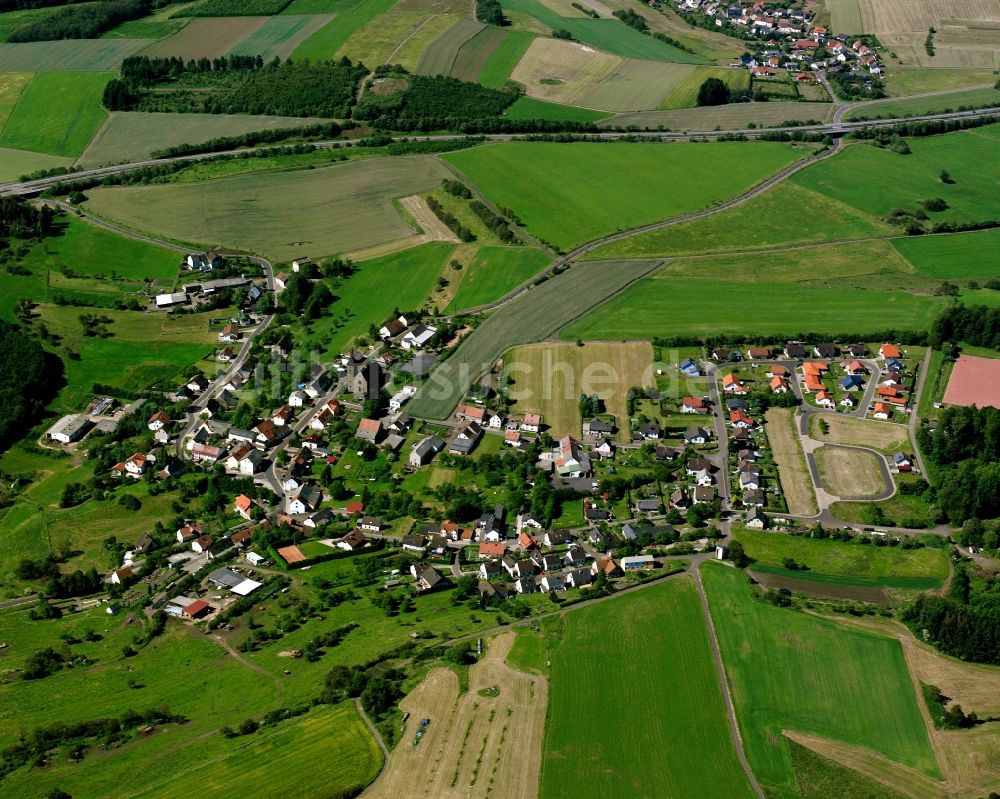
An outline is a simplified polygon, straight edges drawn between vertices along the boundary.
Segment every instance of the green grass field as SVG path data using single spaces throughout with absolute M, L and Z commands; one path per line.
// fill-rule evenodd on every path
M 898 238 L 892 242 L 897 251 L 923 274 L 929 277 L 949 280 L 991 278 L 1000 274 L 1000 230 L 995 229 L 977 232 L 947 235 Z
M 116 70 L 124 58 L 151 42 L 144 39 L 99 39 L 95 40 L 65 40 L 12 44 L 8 43 L 0 44 L 0 72 L 43 71 L 71 72 Z
M 0 132 L 2 130 L 19 99 L 23 90 L 33 77 L 33 73 L 27 72 L 19 73 L 0 73 Z
M 798 792 L 800 799 L 828 799 L 834 795 L 843 799 L 903 799 L 902 795 L 873 780 L 840 765 L 790 740 L 788 744 L 794 769 Z
M 496 204 L 513 209 L 533 234 L 564 249 L 612 232 L 703 208 L 740 192 L 806 153 L 787 144 L 758 143 L 751 150 L 739 143 L 697 144 L 574 143 L 570 144 L 513 142 L 481 146 L 449 154 L 444 157 L 473 181 Z M 681 179 L 686 187 L 684 193 L 675 190 Z
M 897 232 L 895 228 L 847 205 L 810 189 L 785 181 L 779 186 L 769 190 L 746 203 L 707 218 L 679 224 L 609 244 L 587 254 L 586 258 L 673 256 L 687 254 L 731 251 L 740 252 L 795 243 L 817 243 L 835 240 L 887 236 Z M 793 226 L 788 225 L 785 214 L 790 207 L 810 208 L 808 212 Z
M 845 119 L 850 120 L 884 118 L 895 118 L 947 112 L 967 108 L 991 107 L 1000 105 L 1000 90 L 992 88 L 962 90 L 933 97 L 902 98 L 865 104 L 846 113 Z
M 535 342 L 547 338 L 568 322 L 650 269 L 655 262 L 632 261 L 628 262 L 591 262 L 575 266 L 566 272 L 539 285 L 497 310 L 464 339 L 453 355 L 437 368 L 407 407 L 414 416 L 443 420 L 448 417 L 473 380 L 483 373 L 505 351 L 515 345 Z
M 522 247 L 485 247 L 480 249 L 470 264 L 465 266 L 458 291 L 446 311 L 453 313 L 494 301 L 541 271 L 550 261 L 549 256 L 539 249 Z
M 519 120 L 538 119 L 587 123 L 595 122 L 608 116 L 606 112 L 549 102 L 525 96 L 521 96 L 508 109 L 505 114 L 506 117 Z
M 600 19 L 563 17 L 537 0 L 508 0 L 503 9 L 527 14 L 551 30 L 567 29 L 579 41 L 614 54 L 632 58 L 683 63 L 705 63 L 704 59 L 638 32 L 616 19 Z
M 925 330 L 948 301 L 940 297 L 910 294 L 901 290 L 831 290 L 825 287 L 782 284 L 724 282 L 707 278 L 645 279 L 560 332 L 563 338 L 606 339 L 641 338 L 678 335 L 714 335 L 722 333 L 762 334 L 829 333 L 879 331 L 886 324 L 909 330 Z
M 729 86 L 734 95 L 738 97 L 749 90 L 750 82 L 748 70 L 720 67 L 699 67 L 688 74 L 683 80 L 673 87 L 659 106 L 664 109 L 690 108 L 696 106 L 699 88 L 704 81 L 711 77 L 719 78 Z
M 483 66 L 476 81 L 490 88 L 501 89 L 509 78 L 511 73 L 535 37 L 524 31 L 507 30 L 503 40 Z
M 113 75 L 109 73 L 82 72 L 72 73 L 43 72 L 38 74 L 27 84 L 0 135 L 0 146 L 68 157 L 80 156 L 107 116 L 100 103 L 104 87 Z
M 286 60 L 300 43 L 331 21 L 332 15 L 280 15 L 268 19 L 264 24 L 245 39 L 230 50 L 230 54 L 251 55 L 261 55 L 266 62 L 278 57 Z
M 1000 194 L 995 190 L 1000 177 L 1000 160 L 995 158 L 997 143 L 993 138 L 1000 126 L 995 125 L 976 130 L 908 140 L 912 153 L 904 155 L 862 144 L 852 145 L 838 155 L 809 167 L 791 177 L 793 182 L 822 192 L 871 215 L 884 217 L 895 207 L 916 210 L 921 201 L 939 197 L 947 202 L 949 210 L 927 213 L 933 221 L 975 221 L 1000 217 Z M 938 178 L 941 170 L 948 170 L 954 182 L 946 185 Z M 877 180 L 858 180 L 859 175 L 877 176 Z
M 551 653 L 550 688 L 540 792 L 541 798 L 631 796 L 683 797 L 704 796 L 750 797 L 754 795 L 736 758 L 696 591 L 690 578 L 684 577 L 566 615 L 561 638 Z M 611 674 L 605 666 L 615 663 Z
M 869 579 L 877 582 L 882 579 L 892 580 L 898 587 L 900 579 L 909 581 L 914 588 L 928 589 L 939 587 L 948 576 L 948 564 L 944 550 L 929 548 L 907 550 L 896 547 L 866 545 L 800 536 L 740 529 L 735 537 L 742 542 L 748 555 L 763 565 L 781 567 L 785 558 L 791 558 L 810 569 L 804 576 L 820 576 L 825 575 Z
M 774 797 L 795 797 L 794 772 L 788 746 L 780 731 L 784 729 L 805 732 L 867 748 L 935 777 L 941 778 L 899 642 L 850 629 L 793 610 L 777 608 L 752 599 L 744 573 L 711 563 L 701 569 L 743 736 L 745 750 L 756 775 Z
M 506 38 L 505 32 L 500 28 L 493 26 L 486 26 L 483 30 L 462 44 L 457 53 L 451 71 L 451 76 L 464 81 L 474 82 L 493 54 Z
M 394 6 L 397 0 L 349 0 L 349 2 L 337 3 L 336 8 L 330 10 L 336 13 L 336 17 L 296 47 L 292 54 L 293 59 L 299 61 L 306 59 L 317 61 L 329 59 L 339 50 L 356 31 L 379 15 L 387 11 Z M 377 64 L 366 64 L 371 68 Z
M 74 159 L 21 150 L 0 147 L 0 181 L 14 181 L 22 176 L 40 170 L 71 166 Z
M 296 128 L 318 124 L 323 120 L 314 118 L 212 114 L 188 114 L 133 112 L 114 112 L 89 145 L 79 160 L 82 165 L 90 167 L 148 158 L 153 151 L 184 143 L 198 144 L 220 136 L 231 136 L 254 131 Z
M 392 199 L 435 188 L 449 173 L 432 158 L 420 156 L 358 160 L 306 171 L 259 173 L 204 182 L 91 190 L 88 209 L 135 229 L 150 231 L 169 239 L 250 250 L 280 261 L 307 254 L 317 257 L 357 250 L 412 235 L 412 230 L 392 206 Z

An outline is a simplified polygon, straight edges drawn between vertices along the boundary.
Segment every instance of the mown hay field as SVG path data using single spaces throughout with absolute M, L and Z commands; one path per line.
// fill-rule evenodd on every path
M 268 18 L 264 24 L 232 48 L 229 54 L 250 55 L 261 55 L 266 63 L 276 57 L 286 60 L 299 44 L 332 20 L 333 15 L 327 14 L 315 15 L 285 15 Z
M 826 6 L 830 13 L 831 21 L 831 29 L 834 34 L 858 34 L 864 32 L 864 24 L 858 0 L 825 0 Z
M 734 96 L 738 97 L 749 91 L 750 83 L 748 70 L 722 67 L 697 67 L 687 71 L 681 80 L 672 86 L 662 101 L 659 107 L 663 109 L 670 109 L 691 108 L 696 106 L 699 89 L 703 82 L 711 77 L 720 79 L 729 87 Z
M 66 157 L 80 156 L 107 116 L 100 104 L 104 86 L 113 77 L 113 73 L 87 72 L 66 73 L 42 72 L 37 74 L 24 88 L 0 135 L 0 146 Z
M 964 108 L 976 108 L 1000 106 L 1000 90 L 993 88 L 981 88 L 961 90 L 936 96 L 911 98 L 902 98 L 865 104 L 848 112 L 845 117 L 848 120 L 872 118 L 898 118 L 955 111 Z
M 825 443 L 829 443 L 868 447 L 887 454 L 891 454 L 907 447 L 909 442 L 907 429 L 904 425 L 839 415 L 824 414 L 822 418 L 827 423 L 828 433 L 822 433 L 819 416 L 814 416 L 810 421 L 810 436 Z
M 795 427 L 796 422 L 792 410 L 783 408 L 771 408 L 766 413 L 766 430 L 768 442 L 778 469 L 781 487 L 788 506 L 789 513 L 796 515 L 811 515 L 817 512 L 814 490 Z
M 892 243 L 896 250 L 923 274 L 929 277 L 949 280 L 991 278 L 1000 274 L 1000 229 L 967 233 L 933 236 L 895 238 Z
M 540 797 L 544 799 L 587 799 L 612 796 L 709 797 L 748 798 L 754 795 L 737 760 L 696 590 L 690 577 L 685 576 L 566 615 L 560 639 L 551 651 L 549 714 L 546 726 Z M 634 736 L 640 729 L 643 744 L 637 747 Z M 614 663 L 612 678 L 605 666 Z
M 488 26 L 460 46 L 452 66 L 451 76 L 467 82 L 474 82 L 493 54 L 505 39 L 505 33 L 500 27 Z
M 400 64 L 413 73 L 419 74 L 419 66 L 425 54 L 439 38 L 455 25 L 466 21 L 446 13 L 425 18 L 423 24 L 400 45 L 392 59 L 393 64 Z
M 740 143 L 686 144 L 641 143 L 576 143 L 568 145 L 543 142 L 511 142 L 476 147 L 444 156 L 497 204 L 514 210 L 533 234 L 564 250 L 615 231 L 698 210 L 733 196 L 806 154 L 805 150 L 778 143 L 755 143 L 749 147 Z M 686 187 L 682 193 L 676 190 L 680 182 Z
M 523 31 L 507 30 L 502 41 L 483 66 L 477 78 L 478 83 L 491 88 L 502 89 L 512 72 L 534 39 L 532 35 Z
M 14 109 L 24 89 L 34 76 L 32 72 L 14 72 L 10 73 L 0 73 L 0 133 Z
M 385 13 L 395 4 L 396 0 L 349 0 L 338 4 L 336 11 L 336 17 L 299 45 L 292 53 L 292 59 L 300 61 L 306 59 L 313 61 L 321 61 L 330 59 L 338 52 L 354 33 L 379 15 Z M 367 64 L 373 68 L 377 64 Z
M 628 431 L 627 395 L 632 387 L 654 384 L 651 372 L 653 354 L 650 342 L 590 342 L 581 347 L 576 344 L 544 342 L 515 348 L 504 357 L 504 369 L 508 379 L 510 397 L 515 400 L 515 411 L 519 413 L 533 412 L 542 414 L 549 433 L 555 438 L 567 435 L 581 437 L 583 420 L 579 408 L 580 394 L 597 395 L 604 401 L 606 412 L 616 416 L 619 431 Z
M 848 629 L 831 622 L 753 600 L 745 574 L 710 562 L 702 568 L 702 576 L 733 696 L 747 756 L 759 781 L 788 795 L 795 791 L 794 772 L 782 730 L 802 732 L 864 747 L 934 778 L 941 777 L 899 641 Z
M 458 20 L 431 42 L 420 57 L 416 70 L 417 74 L 428 75 L 450 75 L 458 53 L 464 44 L 485 30 L 486 26 L 481 23 L 471 20 Z
M 446 311 L 452 313 L 493 302 L 540 272 L 552 260 L 545 252 L 535 248 L 523 247 L 496 247 L 480 247 L 470 263 L 463 268 L 458 289 Z
M 145 45 L 149 44 L 149 40 L 119 39 L 69 40 L 22 43 L 0 43 L 0 72 L 37 72 L 46 71 L 71 72 L 116 70 L 124 58 Z
M 583 105 L 582 99 L 623 64 L 623 58 L 574 42 L 540 37 L 535 39 L 511 74 L 511 79 L 525 86 L 528 96 L 560 103 Z
M 149 231 L 172 240 L 250 250 L 280 261 L 306 254 L 316 257 L 357 250 L 412 235 L 413 231 L 393 207 L 392 200 L 434 188 L 449 173 L 431 157 L 400 157 L 352 161 L 307 171 L 252 174 L 200 183 L 96 189 L 89 193 L 88 208 L 133 229 Z
M 21 150 L 0 147 L 0 181 L 14 181 L 23 176 L 40 170 L 71 166 L 74 159 Z
M 435 369 L 408 406 L 408 411 L 419 418 L 447 419 L 472 381 L 488 370 L 493 362 L 510 347 L 544 340 L 570 321 L 610 296 L 657 265 L 655 261 L 631 261 L 627 262 L 590 262 L 572 267 L 567 271 L 536 286 L 497 310 L 465 338 L 449 359 Z
M 753 102 L 730 104 L 723 106 L 648 111 L 619 114 L 605 121 L 605 126 L 626 126 L 635 125 L 644 128 L 656 128 L 660 125 L 669 130 L 711 132 L 717 127 L 725 130 L 745 128 L 750 122 L 759 127 L 780 126 L 787 122 L 829 121 L 833 114 L 833 103 L 786 103 Z
M 198 144 L 220 136 L 232 136 L 260 130 L 289 129 L 318 124 L 322 119 L 255 115 L 188 114 L 142 112 L 113 112 L 110 118 L 93 139 L 78 161 L 82 166 L 95 166 L 146 159 L 154 151 L 185 143 Z
M 151 57 L 179 57 L 185 60 L 203 58 L 216 58 L 226 54 L 263 26 L 271 18 L 264 16 L 245 16 L 247 17 L 196 18 L 175 34 L 144 49 L 141 54 Z

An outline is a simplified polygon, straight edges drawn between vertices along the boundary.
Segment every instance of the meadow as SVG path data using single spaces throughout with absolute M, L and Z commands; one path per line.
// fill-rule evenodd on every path
M 199 18 L 194 19 L 172 36 L 159 41 L 144 49 L 142 55 L 152 57 L 179 57 L 185 60 L 201 58 L 215 58 L 225 55 L 268 22 L 271 18 L 264 16 L 249 16 L 243 17 Z
M 618 431 L 628 431 L 627 394 L 635 386 L 652 385 L 653 352 L 649 342 L 610 343 L 560 344 L 547 342 L 514 348 L 504 358 L 504 369 L 509 387 L 508 395 L 514 400 L 516 413 L 534 412 L 542 414 L 550 435 L 555 439 L 565 435 L 582 436 L 582 420 L 579 407 L 579 398 L 582 393 L 600 396 L 607 412 L 616 416 Z
M 396 157 L 358 160 L 306 171 L 260 173 L 195 183 L 98 189 L 89 192 L 88 209 L 131 228 L 148 231 L 169 239 L 249 250 L 277 260 L 288 260 L 306 254 L 317 257 L 352 251 L 413 235 L 413 231 L 394 208 L 391 200 L 434 188 L 449 173 L 433 159 L 425 157 Z
M 92 140 L 78 161 L 81 165 L 90 167 L 146 159 L 154 151 L 185 143 L 198 144 L 220 136 L 232 136 L 255 131 L 294 128 L 318 124 L 322 120 L 314 118 L 288 117 L 255 115 L 194 114 L 139 112 L 113 112 L 107 122 Z
M 498 205 L 514 209 L 531 233 L 563 249 L 607 234 L 707 207 L 742 191 L 806 153 L 785 144 L 755 143 L 750 151 L 745 144 L 580 143 L 512 142 L 475 147 L 444 156 Z M 682 179 L 687 191 L 676 192 L 677 181 Z
M 895 207 L 915 211 L 923 200 L 941 197 L 949 207 L 943 212 L 927 212 L 932 221 L 976 221 L 1000 217 L 1000 196 L 995 189 L 1000 177 L 1000 160 L 995 158 L 997 142 L 992 137 L 1000 127 L 993 125 L 977 130 L 909 139 L 911 154 L 903 155 L 864 144 L 853 144 L 832 158 L 814 164 L 792 176 L 790 180 L 796 184 L 815 189 L 871 215 L 884 218 Z M 948 170 L 953 182 L 944 184 L 939 177 L 942 170 Z M 858 179 L 863 175 L 878 176 L 873 180 Z
M 435 369 L 408 407 L 410 413 L 421 418 L 444 419 L 448 417 L 473 380 L 489 369 L 490 365 L 509 347 L 545 340 L 566 324 L 655 267 L 657 262 L 632 261 L 628 262 L 592 262 L 577 265 L 556 277 L 549 279 L 498 309 L 465 338 L 449 359 Z
M 333 19 L 332 15 L 316 15 L 284 15 L 268 18 L 264 24 L 230 50 L 228 54 L 251 55 L 261 55 L 266 63 L 277 57 L 286 60 L 299 44 Z
M 70 167 L 75 159 L 1 147 L 0 148 L 0 181 L 16 181 L 22 176 L 43 169 L 51 169 L 59 167 Z
M 697 98 L 700 87 L 705 80 L 711 77 L 717 78 L 723 81 L 737 97 L 749 91 L 750 85 L 749 73 L 747 70 L 721 67 L 698 67 L 688 71 L 680 81 L 672 87 L 661 103 L 660 108 L 667 109 L 689 108 L 697 106 Z
M 533 39 L 532 35 L 523 31 L 507 30 L 503 40 L 484 64 L 477 78 L 477 82 L 490 88 L 501 89 L 506 83 L 517 64 L 530 45 Z
M 754 795 L 739 764 L 726 721 L 721 689 L 716 678 L 706 629 L 695 588 L 689 577 L 682 577 L 566 615 L 560 639 L 551 652 L 549 707 L 545 733 L 540 796 L 544 799 L 605 797 L 622 795 L 678 797 L 705 796 L 750 797 Z M 641 730 L 642 746 L 636 744 L 636 732 Z
M 86 72 L 67 73 L 43 72 L 36 75 L 24 88 L 0 135 L 0 146 L 66 157 L 80 156 L 107 116 L 101 105 L 101 98 L 105 84 L 114 76 L 110 73 Z
M 706 218 L 681 223 L 607 244 L 587 254 L 584 258 L 670 256 L 730 251 L 743 252 L 788 244 L 815 243 L 858 238 L 876 238 L 894 234 L 896 229 L 874 217 L 856 210 L 842 202 L 828 198 L 814 190 L 786 181 L 741 205 Z M 790 207 L 808 207 L 810 212 L 800 217 L 794 226 L 788 225 L 785 215 Z
M 551 260 L 547 254 L 535 248 L 519 247 L 497 247 L 481 247 L 470 263 L 463 268 L 459 288 L 445 312 L 454 313 L 493 302 L 540 272 Z
M 448 14 L 443 14 L 426 17 L 420 27 L 411 34 L 408 38 L 401 42 L 392 58 L 393 64 L 399 64 L 412 73 L 416 73 L 421 59 L 423 55 L 435 40 L 454 25 L 465 21 Z
M 778 608 L 752 599 L 746 576 L 737 570 L 707 563 L 701 571 L 737 712 L 747 758 L 769 795 L 781 798 L 796 796 L 793 765 L 783 730 L 808 733 L 874 750 L 887 758 L 940 778 L 913 684 L 898 640 L 878 637 L 789 609 Z
M 939 588 L 948 575 L 949 568 L 946 551 L 929 547 L 913 549 L 812 538 L 805 536 L 793 536 L 783 533 L 757 531 L 739 528 L 734 535 L 743 545 L 748 555 L 760 565 L 781 568 L 788 557 L 809 568 L 804 577 L 832 576 L 870 580 L 888 585 L 927 589 Z
M 357 30 L 394 6 L 396 0 L 348 0 L 342 3 L 337 3 L 335 9 L 336 17 L 299 45 L 292 53 L 292 59 L 299 61 L 306 59 L 313 61 L 320 61 L 332 58 Z M 370 68 L 378 65 L 368 64 Z
M 1000 105 L 1000 91 L 993 88 L 978 88 L 958 91 L 951 93 L 928 97 L 901 98 L 865 104 L 846 113 L 845 119 L 850 120 L 884 118 L 895 118 L 947 112 L 965 108 L 991 107 Z
M 493 54 L 505 39 L 506 35 L 502 28 L 491 26 L 486 27 L 461 45 L 452 64 L 451 76 L 464 81 L 474 82 Z
M 847 499 L 883 496 L 889 489 L 880 470 L 877 456 L 871 452 L 839 447 L 825 446 L 816 450 L 814 454 L 822 485 L 831 494 Z
M 392 60 L 391 56 L 407 41 L 416 34 L 431 16 L 421 8 L 414 10 L 404 10 L 406 3 L 398 3 L 384 13 L 377 15 L 355 30 L 333 55 L 337 58 L 347 56 L 353 61 L 374 67 Z
M 850 289 L 833 291 L 829 287 L 780 284 L 726 282 L 707 278 L 645 279 L 561 331 L 562 338 L 607 339 L 633 339 L 694 335 L 707 336 L 725 333 L 791 335 L 797 333 L 833 334 L 882 330 L 888 324 L 905 330 L 925 330 L 947 303 L 946 298 L 910 294 L 904 291 Z
M 957 234 L 900 238 L 891 241 L 896 250 L 923 274 L 929 277 L 950 280 L 992 278 L 1000 274 L 1000 230 L 999 229 Z
M 904 425 L 837 415 L 824 415 L 823 419 L 827 424 L 827 433 L 822 432 L 819 423 L 819 416 L 810 420 L 810 436 L 826 443 L 844 444 L 851 446 L 861 446 L 875 449 L 885 454 L 890 455 L 908 446 L 908 432 Z
M 779 472 L 781 488 L 787 503 L 789 513 L 799 515 L 814 515 L 817 509 L 813 485 L 797 433 L 795 416 L 792 410 L 784 408 L 770 408 L 766 413 L 766 432 L 769 445 Z
M 533 119 L 542 119 L 554 121 L 564 121 L 586 123 L 595 122 L 606 117 L 607 113 L 586 108 L 549 102 L 526 96 L 521 96 L 507 110 L 504 116 L 510 119 L 522 120 Z
M 425 49 L 418 62 L 416 69 L 417 74 L 433 76 L 438 75 L 450 75 L 457 56 L 461 48 L 468 42 L 487 30 L 487 26 L 473 20 L 464 19 L 456 21 L 448 29 L 442 33 Z
M 123 39 L 100 39 L 96 40 L 66 40 L 11 44 L 7 43 L 0 44 L 0 72 L 41 71 L 71 72 L 116 70 L 124 58 L 144 46 L 150 44 L 149 40 Z
M 633 125 L 646 129 L 660 129 L 680 131 L 699 131 L 710 132 L 717 128 L 726 130 L 746 128 L 751 122 L 758 127 L 770 127 L 781 126 L 788 122 L 828 121 L 833 115 L 833 103 L 789 103 L 751 102 L 731 104 L 722 106 L 646 111 L 620 114 L 606 120 L 603 126 L 627 127 Z
M 0 131 L 1 131 L 19 99 L 23 90 L 33 77 L 33 73 L 24 72 L 20 73 L 0 73 Z

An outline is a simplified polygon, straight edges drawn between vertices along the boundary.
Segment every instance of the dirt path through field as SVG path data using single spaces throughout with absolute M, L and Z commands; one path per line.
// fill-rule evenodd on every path
M 418 195 L 412 195 L 400 199 L 400 203 L 407 212 L 412 216 L 424 233 L 428 241 L 449 241 L 458 242 L 458 238 L 437 216 L 429 207 L 425 199 Z
M 545 678 L 517 671 L 506 664 L 505 658 L 516 637 L 509 631 L 491 640 L 486 656 L 470 669 L 470 689 L 462 695 L 456 673 L 446 668 L 435 668 L 399 705 L 409 715 L 403 735 L 381 777 L 363 795 L 369 799 L 396 799 L 400 796 L 445 799 L 464 797 L 495 797 L 499 799 L 533 799 L 537 796 L 548 687 Z M 425 731 L 418 743 L 414 743 L 417 730 Z M 425 728 L 420 726 L 423 719 L 430 719 Z

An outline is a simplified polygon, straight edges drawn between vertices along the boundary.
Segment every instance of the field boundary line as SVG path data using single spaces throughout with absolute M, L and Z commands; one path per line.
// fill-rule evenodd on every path
M 393 58 L 397 55 L 399 51 L 410 39 L 433 19 L 443 15 L 435 13 L 428 16 L 403 39 L 399 42 L 395 48 L 387 57 L 383 63 L 385 65 L 390 64 Z
M 701 575 L 699 564 L 692 571 L 712 651 L 717 676 L 722 692 L 735 751 L 751 787 L 759 799 L 767 799 L 765 794 L 754 774 L 745 753 L 742 737 L 735 711 L 730 688 L 726 674 L 724 664 Z

